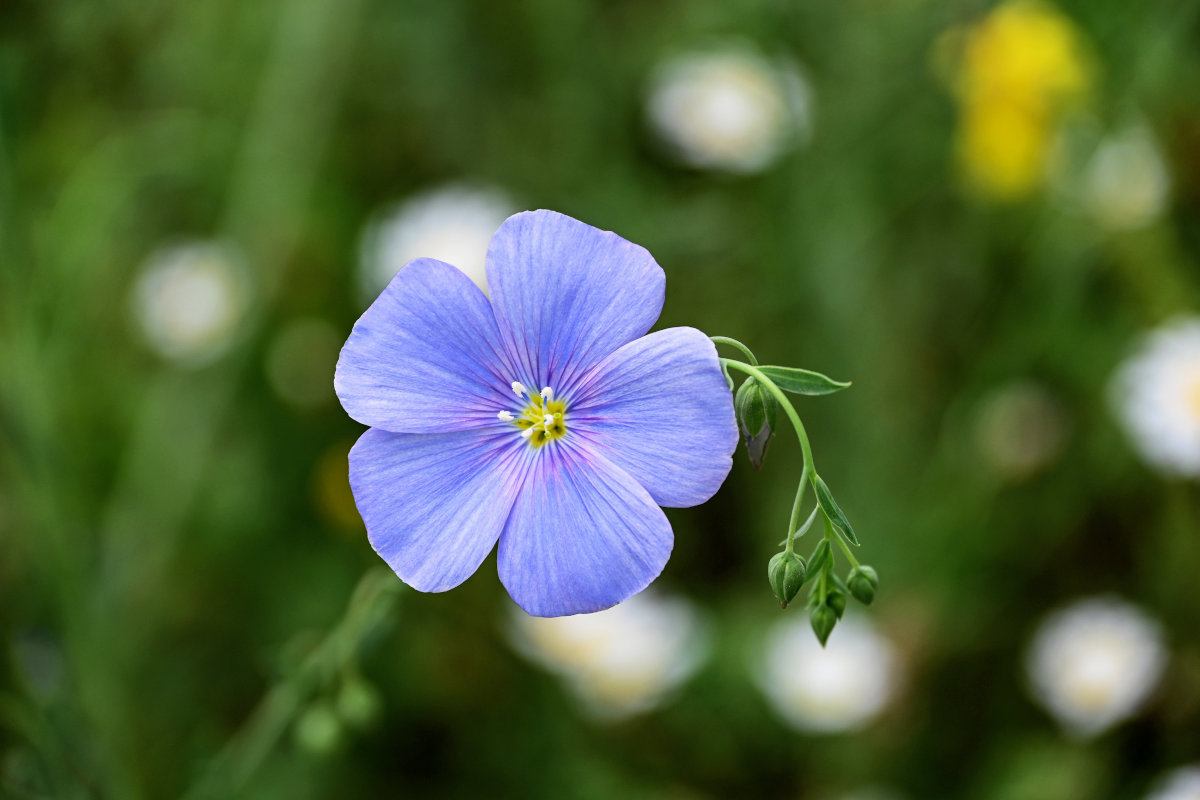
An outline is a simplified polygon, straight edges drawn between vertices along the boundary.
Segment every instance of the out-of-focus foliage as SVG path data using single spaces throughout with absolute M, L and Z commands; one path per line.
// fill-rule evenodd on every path
M 1140 459 L 1144 429 L 1182 441 L 1197 428 L 1200 367 L 1158 390 L 1176 416 L 1125 435 L 1111 382 L 1145 331 L 1200 307 L 1200 2 L 941 4 L 931 0 L 588 2 L 445 0 L 0 1 L 0 796 L 22 798 L 501 796 L 561 798 L 755 796 L 1076 800 L 1144 797 L 1168 770 L 1200 760 L 1200 500 L 1194 480 Z M 854 383 L 842 393 L 798 402 L 821 464 L 881 580 L 871 609 L 852 603 L 827 652 L 780 645 L 781 618 L 808 634 L 802 602 L 781 612 L 764 574 L 786 526 L 800 455 L 791 436 L 779 436 L 761 473 L 740 452 L 724 490 L 704 507 L 672 511 L 676 549 L 656 590 L 678 599 L 704 645 L 672 651 L 645 620 L 601 625 L 605 642 L 563 639 L 572 659 L 528 659 L 491 566 L 447 595 L 405 593 L 369 548 L 346 487 L 345 454 L 360 430 L 338 407 L 330 381 L 338 346 L 391 262 L 421 232 L 380 233 L 446 188 L 476 187 L 519 208 L 554 208 L 647 246 L 668 273 L 664 326 L 686 324 L 751 343 L 765 363 L 799 364 Z M 1030 647 L 1047 613 L 1089 596 L 1122 596 L 1158 627 L 1166 665 L 1130 716 L 1085 736 L 1038 705 Z M 1103 671 L 1138 641 L 1112 634 L 1065 696 L 1099 708 L 1129 688 Z M 848 669 L 884 693 L 865 712 L 840 679 Z M 429 233 L 430 246 L 460 246 L 475 230 L 461 221 Z M 700 83 L 651 103 L 679 63 Z M 871 617 L 869 645 L 837 650 L 839 634 L 864 635 L 855 617 Z M 797 672 L 760 687 L 794 650 Z M 591 714 L 604 697 L 622 697 L 621 714 Z

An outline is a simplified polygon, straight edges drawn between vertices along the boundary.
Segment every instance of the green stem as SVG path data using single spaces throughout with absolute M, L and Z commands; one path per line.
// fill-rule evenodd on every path
M 730 359 L 721 359 L 723 364 L 749 375 L 765 386 L 784 410 L 796 432 L 801 448 L 803 461 L 801 478 L 799 482 L 789 521 L 786 544 L 786 552 L 793 553 L 795 534 L 799 521 L 804 494 L 815 473 L 810 444 L 804 426 L 789 399 L 757 366 Z M 747 348 L 734 340 L 723 337 L 709 337 L 716 341 L 732 344 L 745 350 L 748 356 L 754 361 L 754 357 Z
M 830 573 L 832 569 L 834 561 L 834 554 L 832 550 L 832 546 L 830 543 L 829 548 L 829 555 L 824 564 L 822 569 L 821 580 L 821 591 L 822 601 L 823 603 L 828 594 L 827 589 L 827 577 Z M 840 539 L 833 530 L 832 521 L 822 512 L 822 518 L 824 529 L 824 537 L 827 543 L 832 539 Z
M 795 533 L 798 523 L 806 484 L 802 479 L 798 486 L 793 505 L 789 521 L 786 545 L 786 553 L 793 553 Z
M 853 567 L 856 568 L 860 566 L 860 564 L 849 547 L 841 536 L 835 535 L 833 538 L 837 541 L 840 547 L 847 557 Z
M 738 349 L 748 357 L 751 365 L 758 366 L 759 363 L 755 356 L 749 348 L 738 340 L 729 337 L 717 336 L 710 336 L 710 340 L 717 344 L 723 344 L 732 346 Z
M 199 779 L 184 796 L 186 800 L 205 800 L 242 795 L 245 788 L 310 698 L 334 676 L 352 667 L 360 647 L 390 615 L 402 585 L 387 569 L 375 568 L 363 575 L 350 600 L 343 618 L 292 675 L 274 686 L 268 691 L 243 727 L 216 756 Z
M 801 491 L 815 474 L 811 449 L 805 428 L 793 406 L 783 391 L 779 389 L 771 379 L 755 366 L 731 359 L 721 359 L 725 365 L 753 377 L 768 389 L 784 410 L 796 432 L 801 447 L 803 459 L 803 467 L 801 481 Z

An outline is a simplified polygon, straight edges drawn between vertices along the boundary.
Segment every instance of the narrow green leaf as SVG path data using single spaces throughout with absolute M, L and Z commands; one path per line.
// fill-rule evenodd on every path
M 823 567 L 825 562 L 830 557 L 830 547 L 828 539 L 821 539 L 808 560 L 807 565 L 807 571 L 809 575 L 814 575 Z
M 813 484 L 819 505 L 838 531 L 852 545 L 859 546 L 859 542 L 847 518 L 836 502 L 828 487 L 819 476 L 814 476 Z
M 850 386 L 850 382 L 843 382 L 834 380 L 822 374 L 804 369 L 775 366 L 763 366 L 758 369 L 783 391 L 795 394 L 814 396 L 825 395 L 839 391 Z

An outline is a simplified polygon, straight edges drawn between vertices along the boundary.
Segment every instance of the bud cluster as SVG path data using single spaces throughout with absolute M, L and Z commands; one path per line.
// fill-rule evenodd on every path
M 860 546 L 857 534 L 826 483 L 816 471 L 805 429 L 786 394 L 816 396 L 834 393 L 850 385 L 817 373 L 797 368 L 760 365 L 752 352 L 740 342 L 724 337 L 711 337 L 715 343 L 736 347 L 749 359 L 749 363 L 725 358 L 721 359 L 722 370 L 732 390 L 734 385 L 730 369 L 747 376 L 736 390 L 734 400 L 737 423 L 752 466 L 757 471 L 763 466 L 769 444 L 775 433 L 780 409 L 784 411 L 796 432 L 802 449 L 804 465 L 783 549 L 770 559 L 767 572 L 770 587 L 782 608 L 787 608 L 805 583 L 811 583 L 807 604 L 814 633 L 823 646 L 845 612 L 849 597 L 866 606 L 874 601 L 879 578 L 874 568 L 859 563 L 851 548 Z M 795 540 L 804 535 L 819 515 L 825 532 L 807 560 L 795 552 Z M 851 569 L 844 580 L 835 573 L 835 543 L 849 561 Z M 801 527 L 798 523 L 805 495 L 811 485 L 816 502 L 811 514 Z

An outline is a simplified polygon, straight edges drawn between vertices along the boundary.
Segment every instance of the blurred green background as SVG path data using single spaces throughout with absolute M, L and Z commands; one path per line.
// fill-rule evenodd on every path
M 1146 330 L 1197 308 L 1200 250 L 1200 2 L 1165 0 L 1025 6 L 1030 31 L 989 4 L 924 0 L 593 2 L 442 0 L 0 1 L 0 796 L 17 798 L 306 797 L 854 797 L 1058 800 L 1142 797 L 1162 772 L 1200 758 L 1200 504 L 1195 483 L 1144 463 L 1112 411 L 1110 380 Z M 790 728 L 757 687 L 765 631 L 803 608 L 777 609 L 764 570 L 782 537 L 801 461 L 791 433 L 782 430 L 759 474 L 739 450 L 726 487 L 704 507 L 671 511 L 677 547 L 657 587 L 689 600 L 708 630 L 708 655 L 674 693 L 643 713 L 599 719 L 511 643 L 510 606 L 490 560 L 462 588 L 436 596 L 405 591 L 370 549 L 345 486 L 345 452 L 362 429 L 343 414 L 331 390 L 336 349 L 369 300 L 370 225 L 396 203 L 450 184 L 494 187 L 519 208 L 554 208 L 646 246 L 668 273 L 664 326 L 684 324 L 747 341 L 764 362 L 804 366 L 855 382 L 846 393 L 799 401 L 819 463 L 882 577 L 877 603 L 846 612 L 872 621 L 896 651 L 896 687 L 881 714 L 854 732 L 823 734 Z M 1159 622 L 1170 659 L 1135 715 L 1092 737 L 1070 736 L 1027 691 L 1024 652 L 1045 613 L 1079 597 L 1119 594 Z M 729 47 L 781 67 L 781 97 L 752 129 L 711 133 L 726 151 L 773 129 L 779 138 L 756 163 L 701 162 L 650 119 L 657 74 L 676 55 Z M 163 287 L 145 276 L 179 242 L 200 242 L 222 278 Z M 1154 156 L 1096 177 L 1096 144 L 1132 128 Z M 679 123 L 703 134 L 712 112 Z

